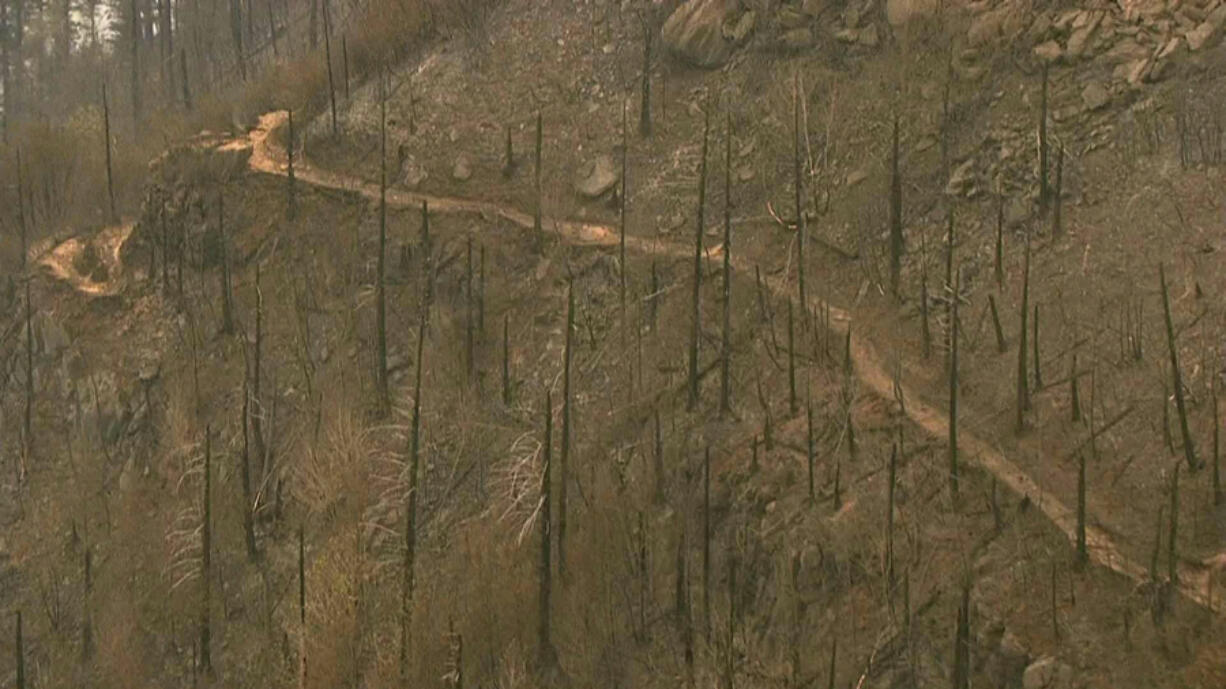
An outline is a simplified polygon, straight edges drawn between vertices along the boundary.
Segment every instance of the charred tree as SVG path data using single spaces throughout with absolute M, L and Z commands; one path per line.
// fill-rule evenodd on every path
M 212 671 L 211 658 L 211 545 L 212 537 L 211 514 L 211 428 L 206 427 L 205 440 L 205 449 L 203 469 L 202 520 L 201 538 L 202 554 L 200 575 L 202 596 L 199 625 L 200 643 L 200 661 L 202 670 L 210 675 Z
M 386 73 L 379 73 L 379 83 L 380 117 L 380 182 L 379 205 L 379 237 L 376 267 L 376 331 L 377 365 L 376 377 L 379 411 L 386 414 L 391 405 L 388 375 L 388 363 L 386 325 L 386 266 L 387 208 L 386 197 L 387 189 L 386 110 L 387 92 Z
M 905 249 L 902 218 L 902 182 L 900 166 L 899 118 L 896 111 L 893 120 L 891 167 L 891 181 L 889 198 L 890 246 L 890 269 L 891 291 L 895 299 L 900 298 L 901 265 L 903 253 Z
M 104 144 L 107 186 L 109 206 L 109 221 L 113 224 L 118 223 L 118 217 L 115 198 L 113 175 L 112 152 L 109 103 L 105 82 L 102 86 L 104 136 Z
M 731 383 L 730 374 L 731 340 L 731 213 L 732 204 L 731 199 L 732 190 L 731 183 L 731 144 L 732 140 L 731 117 L 729 113 L 726 119 L 725 152 L 725 177 L 724 181 L 725 191 L 724 219 L 723 268 L 723 313 L 721 353 L 721 386 L 720 409 L 721 415 L 731 413 Z
M 1165 279 L 1164 267 L 1159 263 L 1159 273 L 1164 312 L 1164 318 L 1167 337 L 1176 406 L 1179 417 L 1182 443 L 1185 457 L 1189 470 L 1195 472 L 1199 467 L 1189 426 L 1175 336 L 1167 286 Z
M 807 305 L 805 283 L 805 256 L 804 252 L 806 236 L 805 219 L 803 209 L 803 180 L 800 148 L 802 135 L 801 122 L 801 101 L 802 95 L 799 80 L 799 72 L 795 72 L 794 78 L 793 168 L 797 240 L 797 250 L 798 292 L 799 306 L 803 311 L 807 311 Z
M 551 602 L 552 590 L 551 529 L 552 525 L 551 502 L 552 487 L 551 476 L 552 432 L 552 408 L 551 393 L 547 388 L 544 407 L 545 422 L 542 476 L 540 491 L 540 509 L 537 517 L 540 524 L 540 550 L 538 610 L 538 663 L 543 669 L 554 666 L 557 660 L 551 637 Z
M 1076 553 L 1075 564 L 1078 570 L 1083 569 L 1088 561 L 1088 557 L 1086 533 L 1086 465 L 1084 453 L 1078 452 L 1077 518 L 1076 537 Z
M 252 487 L 251 478 L 249 432 L 248 420 L 249 416 L 249 404 L 250 400 L 248 383 L 245 375 L 243 389 L 243 402 L 241 414 L 242 437 L 241 472 L 242 496 L 243 505 L 242 512 L 244 534 L 248 560 L 254 563 L 258 558 L 258 553 L 254 529 Z
M 703 237 L 705 229 L 705 204 L 710 112 L 709 107 L 705 114 L 699 179 L 697 215 L 693 269 L 692 310 L 692 326 L 689 346 L 688 409 L 693 410 L 697 407 L 699 400 L 698 362 L 699 341 L 701 326 L 701 306 L 700 302 L 701 290 L 703 247 Z
M 296 183 L 294 165 L 294 154 L 296 142 L 293 121 L 293 109 L 288 109 L 288 140 L 286 145 L 288 162 L 287 173 L 287 216 L 289 220 L 294 220 L 296 215 Z
M 1018 357 L 1018 367 L 1016 385 L 1016 430 L 1019 434 L 1024 430 L 1025 420 L 1025 412 L 1030 408 L 1029 385 L 1027 369 L 1027 327 L 1030 263 L 1030 242 L 1027 236 L 1024 257 L 1023 280 L 1020 317 Z
M 425 313 L 424 309 L 419 317 L 418 339 L 415 366 L 413 402 L 409 443 L 409 465 L 408 490 L 405 513 L 405 547 L 403 564 L 400 619 L 399 676 L 402 683 L 407 682 L 415 586 L 415 567 L 417 536 L 416 532 L 420 455 L 421 386 L 423 365 L 424 345 L 426 337 Z
M 333 68 L 330 44 L 330 37 L 331 31 L 330 20 L 329 3 L 324 0 L 322 10 L 324 29 L 325 57 L 328 80 L 332 135 L 336 137 L 339 133 L 338 126 Z
M 960 471 L 958 457 L 958 381 L 958 338 L 958 293 L 960 285 L 960 275 L 955 273 L 951 300 L 950 341 L 949 406 L 949 435 L 948 439 L 951 498 L 956 505 L 958 499 Z
M 567 317 L 564 349 L 563 398 L 559 478 L 558 511 L 557 520 L 558 560 L 558 575 L 564 587 L 566 574 L 565 562 L 569 480 L 572 416 L 572 407 L 571 370 L 574 322 L 574 289 L 573 278 L 568 285 L 567 302 Z

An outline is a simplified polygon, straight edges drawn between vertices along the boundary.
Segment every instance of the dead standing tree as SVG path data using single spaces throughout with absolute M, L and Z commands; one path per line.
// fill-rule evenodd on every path
M 557 657 L 551 638 L 551 602 L 552 590 L 551 535 L 552 526 L 551 501 L 552 488 L 551 481 L 552 439 L 552 401 L 551 392 L 547 388 L 544 409 L 545 420 L 542 476 L 541 480 L 539 513 L 537 517 L 540 521 L 540 548 L 538 609 L 538 662 L 541 668 L 551 668 L 557 663 Z
M 386 301 L 385 268 L 387 213 L 386 193 L 387 189 L 386 114 L 387 89 L 386 73 L 380 73 L 379 78 L 380 124 L 380 184 L 379 207 L 379 239 L 376 266 L 376 325 L 377 367 L 376 376 L 379 410 L 384 414 L 390 407 L 390 401 L 387 356 L 386 324 Z
M 1019 434 L 1024 430 L 1025 420 L 1025 412 L 1030 408 L 1029 386 L 1027 370 L 1027 324 L 1030 266 L 1030 242 L 1027 236 L 1024 253 L 1023 282 L 1020 316 L 1017 377 L 1016 384 L 1016 430 Z
M 902 181 L 900 167 L 899 118 L 896 110 L 893 121 L 891 169 L 891 181 L 889 197 L 890 247 L 890 270 L 891 292 L 896 300 L 900 297 L 900 281 L 902 256 L 905 248 L 902 219 Z
M 402 577 L 399 661 L 399 677 L 403 686 L 408 678 L 408 664 L 411 641 L 413 602 L 415 585 L 416 531 L 420 453 L 421 386 L 423 365 L 424 343 L 426 336 L 426 308 L 419 311 L 418 339 L 415 366 L 413 402 L 409 443 L 409 471 L 405 521 L 405 546 Z
M 698 201 L 693 270 L 692 311 L 692 326 L 689 346 L 688 369 L 688 409 L 692 411 L 697 407 L 699 401 L 698 358 L 699 340 L 701 328 L 701 287 L 703 248 L 703 238 L 705 227 L 705 213 L 706 181 L 710 120 L 710 111 L 708 107 L 704 116 L 704 125 L 699 176 Z
M 1180 367 L 1167 286 L 1165 278 L 1164 267 L 1159 263 L 1159 272 L 1161 292 L 1163 301 L 1165 326 L 1166 330 L 1176 405 L 1179 418 L 1184 454 L 1189 470 L 1195 472 L 1199 467 L 1189 427 Z
M 726 118 L 725 151 L 725 185 L 723 261 L 723 312 L 721 356 L 721 382 L 720 413 L 723 415 L 731 412 L 731 387 L 730 376 L 731 340 L 731 198 L 731 167 L 732 163 L 731 152 L 732 133 L 730 113 Z
M 564 351 L 562 427 L 561 432 L 561 450 L 559 472 L 558 521 L 557 527 L 558 571 L 559 578 L 564 586 L 566 581 L 565 561 L 568 501 L 568 488 L 570 468 L 571 428 L 572 408 L 571 369 L 575 307 L 573 278 L 568 282 L 566 327 Z

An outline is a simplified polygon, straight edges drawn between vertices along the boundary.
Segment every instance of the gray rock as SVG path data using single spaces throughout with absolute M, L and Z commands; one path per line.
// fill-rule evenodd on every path
M 1022 682 L 1023 689 L 1072 689 L 1073 683 L 1073 672 L 1069 666 L 1051 657 L 1045 657 L 1029 665 L 1023 673 Z
M 465 154 L 460 154 L 456 160 L 452 172 L 453 179 L 463 182 L 469 180 L 472 176 L 472 168 L 469 159 Z
M 782 46 L 790 50 L 802 50 L 810 48 L 814 45 L 814 37 L 812 31 L 808 28 L 797 28 L 785 32 L 781 37 Z
M 689 0 L 672 12 L 661 29 L 661 38 L 666 48 L 679 59 L 697 67 L 712 68 L 722 66 L 731 56 L 736 44 L 725 36 L 725 24 L 735 28 L 748 12 L 742 6 L 740 0 Z
M 575 184 L 576 191 L 585 198 L 596 198 L 606 193 L 616 185 L 620 177 L 617 165 L 611 156 L 607 154 L 601 154 L 586 164 L 581 173 L 581 177 Z
M 1106 88 L 1101 84 L 1097 82 L 1092 82 L 1084 87 L 1081 94 L 1082 101 L 1086 109 L 1093 111 L 1098 110 L 1106 106 L 1110 101 L 1110 95 Z

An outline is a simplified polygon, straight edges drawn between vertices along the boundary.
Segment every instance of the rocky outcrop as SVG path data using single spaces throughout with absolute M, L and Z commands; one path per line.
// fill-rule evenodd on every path
M 661 31 L 661 38 L 667 49 L 677 58 L 696 67 L 709 68 L 720 67 L 728 61 L 736 47 L 747 39 L 752 32 L 756 19 L 756 13 L 744 6 L 740 0 L 688 0 L 674 11 L 666 21 Z
M 177 256 L 179 245 L 186 247 L 184 258 L 186 265 L 198 268 L 220 265 L 220 246 L 217 235 L 218 183 L 224 180 L 237 178 L 245 173 L 250 148 L 219 148 L 219 144 L 229 139 L 229 135 L 218 135 L 205 132 L 181 145 L 169 149 L 149 164 L 149 174 L 140 216 L 131 234 L 121 249 L 121 262 L 126 265 L 142 265 L 146 263 L 150 243 L 162 244 L 164 227 L 170 255 Z

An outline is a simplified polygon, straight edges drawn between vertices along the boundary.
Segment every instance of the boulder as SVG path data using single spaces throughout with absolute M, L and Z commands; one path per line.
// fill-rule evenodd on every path
M 1226 21 L 1226 3 L 1217 7 L 1207 18 L 1194 29 L 1186 34 L 1189 49 L 1194 52 L 1199 51 L 1212 45 L 1219 36 Z
M 733 38 L 740 36 L 743 41 L 753 29 L 754 13 L 744 8 L 740 0 L 687 0 L 668 17 L 661 31 L 661 38 L 666 48 L 680 60 L 701 68 L 717 68 L 728 61 L 737 43 Z
M 581 173 L 581 177 L 575 184 L 576 191 L 582 196 L 589 199 L 600 197 L 616 185 L 620 177 L 617 166 L 612 157 L 607 154 L 602 154 L 586 164 Z
M 1022 677 L 1022 689 L 1073 689 L 1073 671 L 1068 665 L 1050 657 L 1045 657 L 1031 664 L 1025 670 Z

